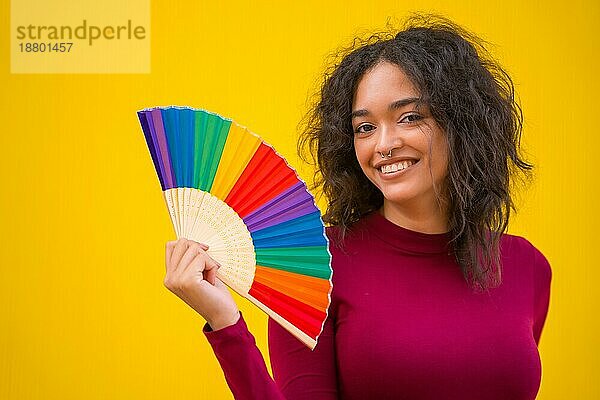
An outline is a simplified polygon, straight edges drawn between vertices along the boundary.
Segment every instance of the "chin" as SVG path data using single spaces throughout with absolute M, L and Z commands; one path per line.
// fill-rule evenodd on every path
M 415 201 L 419 196 L 415 191 L 411 190 L 407 190 L 403 188 L 385 188 L 381 190 L 384 197 L 384 201 L 400 205 L 404 203 L 409 203 Z
M 377 182 L 376 186 L 383 195 L 384 198 L 389 201 L 398 202 L 408 201 L 412 200 L 416 197 L 424 195 L 421 188 L 417 186 L 419 185 L 410 184 L 414 182 L 396 182 L 392 183 L 388 182 Z

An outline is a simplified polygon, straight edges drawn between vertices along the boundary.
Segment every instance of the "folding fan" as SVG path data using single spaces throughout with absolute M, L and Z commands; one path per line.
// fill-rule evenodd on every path
M 207 111 L 184 107 L 171 106 L 147 109 L 137 112 L 177 236 L 207 244 L 209 255 L 222 265 L 216 276 L 235 291 L 256 305 L 310 348 L 314 349 L 326 318 L 332 288 L 330 255 L 321 216 L 312 196 L 296 173 L 276 151 L 257 136 L 233 121 Z

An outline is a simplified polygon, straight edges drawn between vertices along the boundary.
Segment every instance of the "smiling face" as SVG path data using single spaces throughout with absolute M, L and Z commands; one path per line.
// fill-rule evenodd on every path
M 444 133 L 430 114 L 427 105 L 418 103 L 420 94 L 400 67 L 384 61 L 372 67 L 360 80 L 354 97 L 352 109 L 352 125 L 354 133 L 354 146 L 357 159 L 363 171 L 370 181 L 384 194 L 384 207 L 389 206 L 411 207 L 417 205 L 421 208 L 430 206 L 435 207 L 437 203 L 434 185 L 441 191 L 448 168 L 448 152 Z M 391 151 L 391 157 L 387 157 Z

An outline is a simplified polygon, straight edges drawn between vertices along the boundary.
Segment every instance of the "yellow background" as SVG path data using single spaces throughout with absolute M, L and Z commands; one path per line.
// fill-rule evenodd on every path
M 417 8 L 400 1 L 313 1 L 289 3 L 197 1 L 151 3 L 151 74 L 10 75 L 9 6 L 4 0 L 0 9 L 0 93 L 2 116 L 0 171 L 0 246 L 0 399 L 231 399 L 220 368 L 202 334 L 203 320 L 164 287 L 164 243 L 174 235 L 135 111 L 146 106 L 177 104 L 205 107 L 232 118 L 264 137 L 297 167 L 301 165 L 295 153 L 296 126 L 320 77 L 327 54 L 367 30 L 383 28 L 389 17 L 396 21 Z M 597 124 L 600 5 L 597 1 L 535 2 L 510 1 L 418 2 L 418 10 L 441 12 L 493 43 L 493 52 L 512 74 L 525 112 L 524 145 L 537 169 L 537 181 L 520 199 L 521 212 L 514 216 L 509 231 L 527 237 L 547 256 L 553 268 L 552 300 L 540 347 L 544 370 L 539 399 L 600 399 L 598 296 L 599 273 L 597 228 L 600 223 L 597 210 L 599 134 Z M 265 315 L 236 296 L 262 351 L 267 356 Z

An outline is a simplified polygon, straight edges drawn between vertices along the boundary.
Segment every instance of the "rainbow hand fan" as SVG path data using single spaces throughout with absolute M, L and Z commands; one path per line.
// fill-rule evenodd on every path
M 222 265 L 217 274 L 218 278 L 239 294 L 248 299 L 313 350 L 322 330 L 330 302 L 331 284 L 331 259 L 320 213 L 304 183 L 282 157 L 256 135 L 232 121 L 210 112 L 186 107 L 171 106 L 146 109 L 137 113 L 163 192 L 173 225 L 177 236 L 207 244 L 211 256 Z

